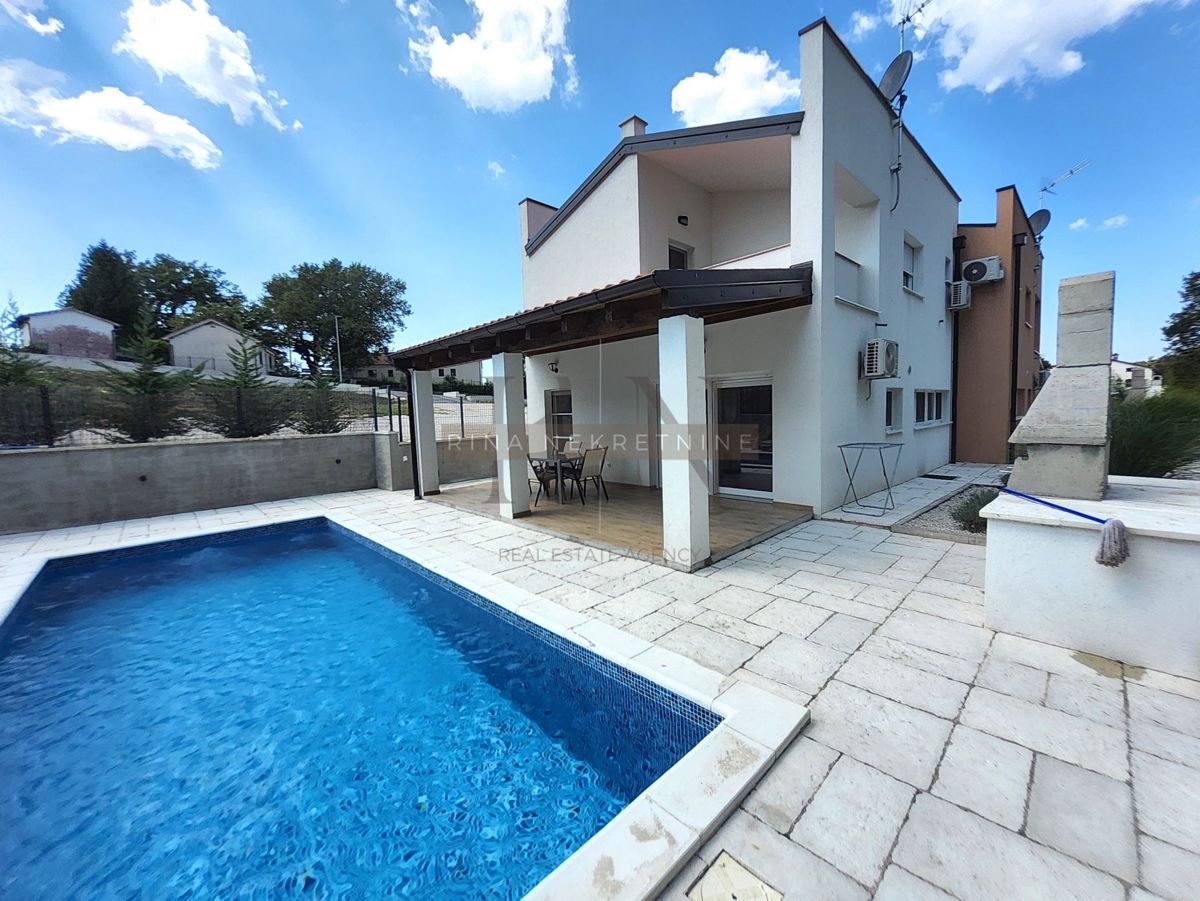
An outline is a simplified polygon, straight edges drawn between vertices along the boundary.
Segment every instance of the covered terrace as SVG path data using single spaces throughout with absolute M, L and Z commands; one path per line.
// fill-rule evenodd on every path
M 808 263 L 788 268 L 712 270 L 661 270 L 567 299 L 541 306 L 392 353 L 393 364 L 408 371 L 412 394 L 413 471 L 416 497 L 441 495 L 433 420 L 432 369 L 491 357 L 495 389 L 497 477 L 494 483 L 446 489 L 443 502 L 484 513 L 489 506 L 502 519 L 534 517 L 530 525 L 622 552 L 653 557 L 687 572 L 809 517 L 812 511 L 800 506 L 713 496 L 709 470 L 710 439 L 705 370 L 705 325 L 810 305 L 812 268 Z M 657 335 L 656 435 L 619 435 L 617 441 L 650 441 L 655 445 L 659 489 L 609 483 L 611 500 L 605 503 L 591 495 L 589 505 L 560 506 L 556 498 L 545 498 L 532 510 L 529 483 L 530 430 L 526 418 L 525 357 Z M 613 433 L 628 426 L 608 423 Z

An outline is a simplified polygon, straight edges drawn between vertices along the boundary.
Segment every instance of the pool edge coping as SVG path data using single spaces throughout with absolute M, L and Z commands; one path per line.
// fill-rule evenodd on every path
M 107 541 L 94 546 L 39 553 L 31 548 L 14 561 L 5 561 L 0 588 L 0 630 L 4 630 L 23 595 L 52 561 L 322 519 L 395 553 L 530 622 L 723 717 L 716 727 L 605 825 L 550 872 L 524 897 L 528 899 L 560 898 L 587 885 L 596 899 L 649 899 L 664 888 L 720 826 L 789 745 L 809 719 L 809 709 L 702 666 L 688 658 L 554 602 L 465 563 L 398 536 L 357 516 L 329 508 L 303 513 L 294 509 L 265 512 L 257 523 L 220 523 Z

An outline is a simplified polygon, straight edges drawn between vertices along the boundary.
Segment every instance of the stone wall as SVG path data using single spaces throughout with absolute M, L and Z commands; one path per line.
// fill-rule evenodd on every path
M 41 530 L 255 503 L 278 499 L 374 488 L 400 490 L 412 488 L 409 444 L 400 444 L 394 434 L 350 434 L 7 451 L 0 454 L 0 534 Z M 439 459 L 446 482 L 495 475 L 495 451 L 487 441 L 438 442 Z

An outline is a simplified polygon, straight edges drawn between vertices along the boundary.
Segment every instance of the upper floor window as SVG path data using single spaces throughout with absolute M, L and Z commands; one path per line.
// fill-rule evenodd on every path
M 905 289 L 915 292 L 919 291 L 919 280 L 918 276 L 921 259 L 921 247 L 906 237 L 903 246 L 902 279 L 902 284 Z
M 674 245 L 669 245 L 668 252 L 668 268 L 672 270 L 680 270 L 689 268 L 689 254 L 688 249 Z

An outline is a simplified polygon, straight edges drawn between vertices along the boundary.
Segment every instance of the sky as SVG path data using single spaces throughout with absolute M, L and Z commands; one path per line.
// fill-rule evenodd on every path
M 797 109 L 802 88 L 797 30 L 824 14 L 875 78 L 900 47 L 896 22 L 917 0 L 768 3 L 524 0 L 0 0 L 0 302 L 10 290 L 23 313 L 53 307 L 86 246 L 102 239 L 146 259 L 160 252 L 217 266 L 254 299 L 267 279 L 299 263 L 334 258 L 368 264 L 406 281 L 413 313 L 392 346 L 403 347 L 521 308 L 518 202 L 527 196 L 558 206 L 618 141 L 618 122 L 636 112 L 653 131 Z M 1044 198 L 1054 217 L 1045 235 L 1043 354 L 1053 360 L 1056 283 L 1063 277 L 1111 269 L 1118 273 L 1114 348 L 1124 359 L 1141 360 L 1162 352 L 1161 326 L 1176 308 L 1182 276 L 1200 266 L 1200 118 L 1195 114 L 1200 52 L 1200 0 L 931 0 L 905 31 L 918 59 L 908 83 L 907 124 L 961 195 L 960 221 L 992 221 L 997 187 L 1016 184 L 1029 211 L 1039 207 L 1039 188 L 1085 159 L 1090 164 Z

